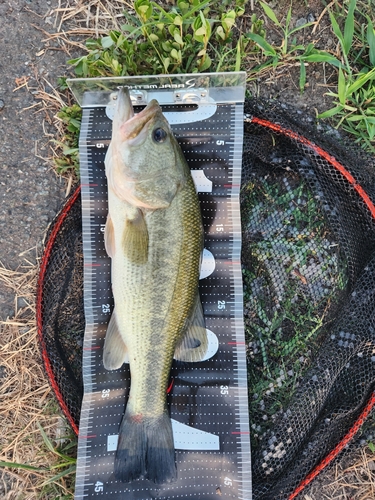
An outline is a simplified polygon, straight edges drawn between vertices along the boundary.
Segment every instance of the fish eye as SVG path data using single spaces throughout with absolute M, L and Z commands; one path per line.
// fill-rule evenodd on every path
M 167 136 L 167 132 L 162 128 L 156 128 L 153 132 L 153 140 L 158 143 L 162 143 L 166 140 Z

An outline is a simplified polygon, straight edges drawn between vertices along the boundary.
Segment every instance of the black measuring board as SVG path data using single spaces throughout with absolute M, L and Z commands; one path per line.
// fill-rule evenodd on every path
M 205 233 L 204 250 L 199 288 L 213 356 L 199 363 L 173 362 L 168 402 L 173 429 L 178 479 L 175 483 L 158 486 L 146 480 L 137 480 L 127 484 L 116 481 L 112 473 L 119 425 L 123 414 L 130 385 L 129 365 L 125 363 L 120 370 L 105 371 L 102 361 L 102 352 L 107 325 L 113 309 L 110 272 L 112 264 L 104 248 L 104 230 L 107 214 L 107 187 L 104 166 L 104 159 L 111 137 L 112 123 L 103 107 L 87 107 L 83 109 L 80 142 L 84 263 L 84 298 L 86 325 L 83 353 L 83 371 L 85 391 L 81 413 L 75 498 L 133 499 L 212 499 L 223 498 L 251 500 L 251 468 L 248 411 L 247 378 L 243 321 L 241 267 L 240 263 L 241 233 L 238 195 L 240 186 L 243 124 L 243 103 L 214 103 L 212 115 L 198 121 L 171 125 L 191 170 L 199 196 Z M 178 112 L 178 106 L 162 105 L 163 113 Z

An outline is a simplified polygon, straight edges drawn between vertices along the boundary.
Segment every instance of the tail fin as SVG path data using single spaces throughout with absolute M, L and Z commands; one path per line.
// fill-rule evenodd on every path
M 143 477 L 157 484 L 169 483 L 176 480 L 176 472 L 175 457 L 172 428 L 170 419 L 166 411 L 161 417 L 144 419 L 138 418 L 125 414 L 121 423 L 120 428 L 118 445 L 115 460 L 115 467 L 114 472 L 116 479 L 122 482 L 129 482 L 135 479 Z

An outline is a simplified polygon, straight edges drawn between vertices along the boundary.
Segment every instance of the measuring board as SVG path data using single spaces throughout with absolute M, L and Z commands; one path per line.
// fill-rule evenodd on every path
M 161 499 L 215 499 L 219 496 L 238 500 L 251 500 L 251 465 L 249 431 L 247 379 L 243 318 L 242 284 L 240 259 L 241 241 L 239 194 L 241 175 L 245 73 L 182 76 L 109 79 L 69 80 L 69 85 L 83 109 L 79 149 L 80 153 L 84 263 L 84 301 L 86 325 L 83 352 L 84 395 L 81 412 L 75 499 L 94 498 L 138 500 Z M 173 362 L 170 388 L 167 399 L 172 422 L 177 470 L 177 482 L 158 486 L 144 478 L 123 484 L 114 478 L 113 472 L 118 433 L 130 386 L 129 365 L 125 363 L 120 370 L 108 371 L 103 368 L 102 353 L 107 325 L 113 309 L 110 272 L 111 262 L 104 248 L 104 230 L 107 214 L 107 189 L 104 160 L 111 136 L 115 94 L 119 86 L 128 86 L 136 114 L 153 98 L 157 99 L 181 147 L 192 173 L 200 201 L 205 236 L 199 287 L 209 341 L 209 349 L 204 361 L 192 363 Z

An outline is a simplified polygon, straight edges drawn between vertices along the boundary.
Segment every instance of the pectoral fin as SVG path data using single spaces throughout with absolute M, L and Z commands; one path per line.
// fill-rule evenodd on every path
M 139 264 L 143 264 L 147 262 L 148 256 L 148 232 L 144 215 L 141 209 L 137 209 L 134 216 L 134 217 L 126 219 L 123 235 L 123 248 L 126 256 L 132 263 Z
M 108 214 L 104 232 L 104 238 L 105 248 L 107 253 L 109 257 L 113 258 L 115 251 L 115 240 L 114 229 L 113 225 L 112 220 L 109 214 Z
M 113 313 L 108 325 L 104 344 L 103 355 L 103 361 L 104 367 L 108 370 L 115 370 L 121 367 L 125 360 L 127 349 L 125 344 L 118 329 L 116 320 L 115 309 L 114 309 Z
M 208 341 L 202 307 L 198 292 L 195 303 L 195 304 L 191 315 L 187 322 L 186 332 L 176 348 L 174 357 L 178 360 L 188 362 L 198 362 L 204 359 L 208 346 Z

